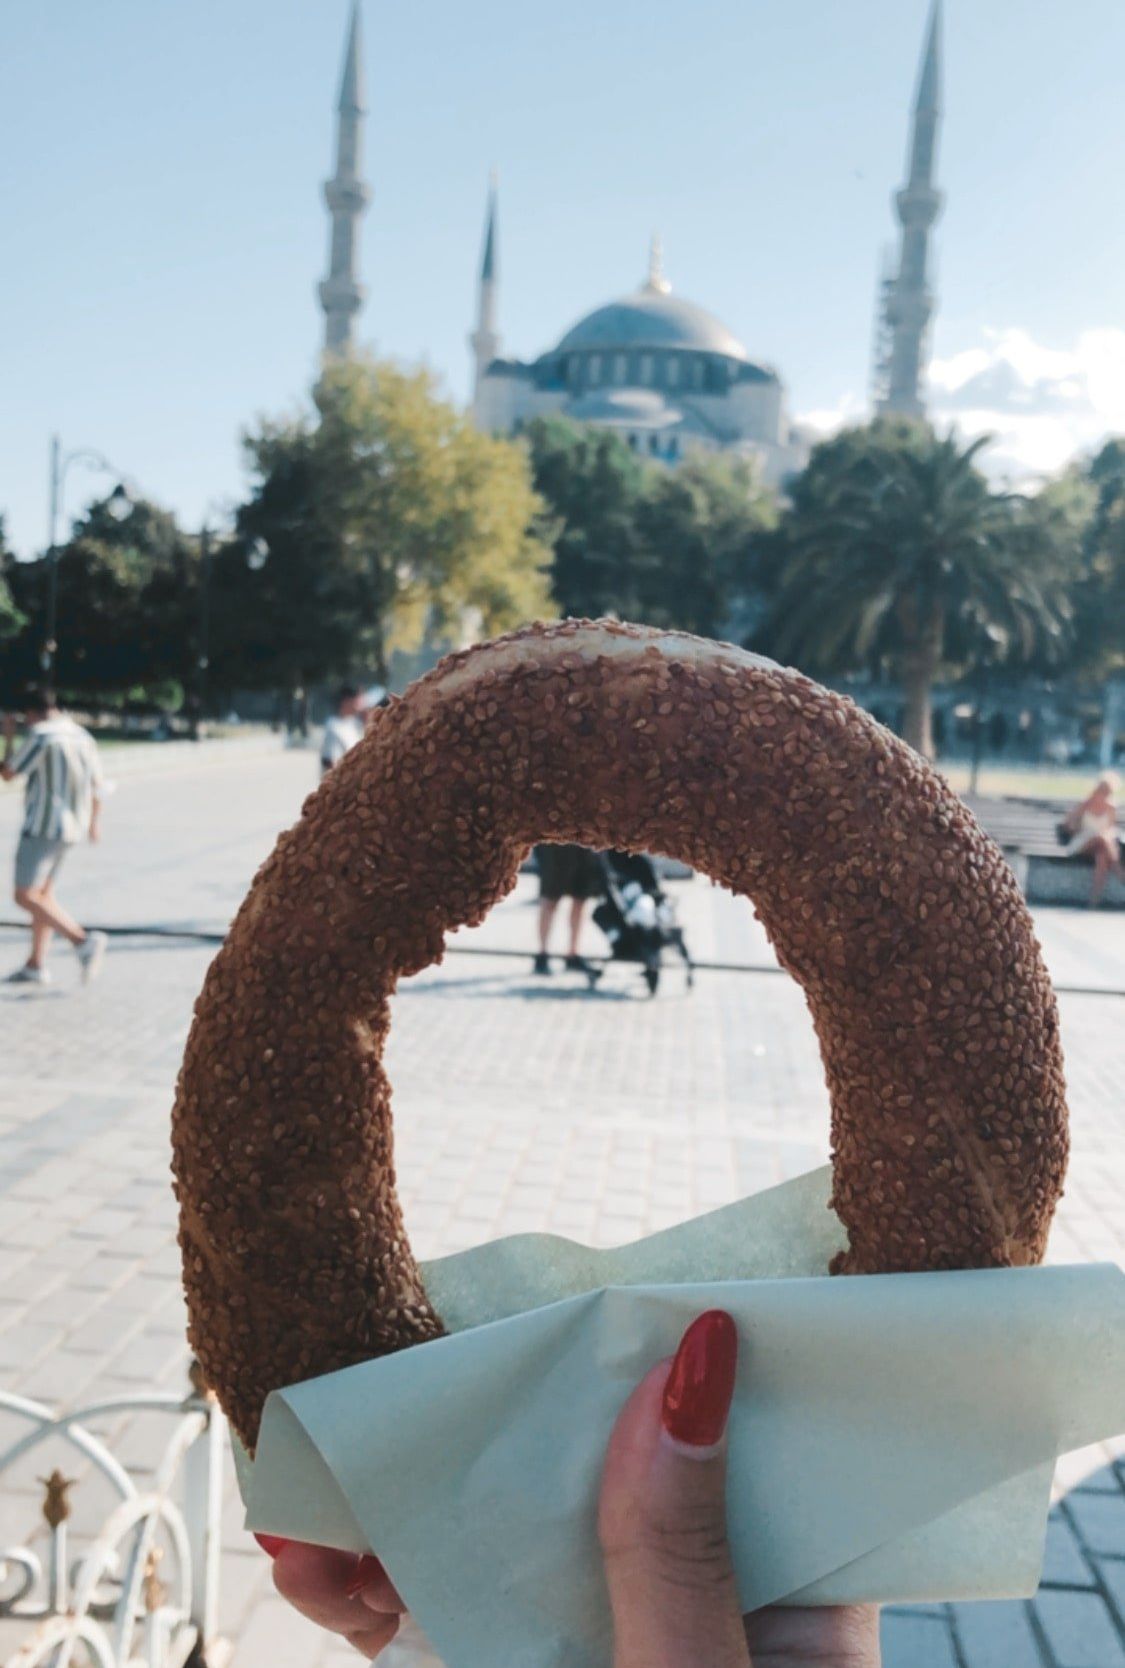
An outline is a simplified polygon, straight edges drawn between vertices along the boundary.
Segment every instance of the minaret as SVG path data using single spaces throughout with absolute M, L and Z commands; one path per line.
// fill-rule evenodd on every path
M 325 316 L 325 354 L 346 356 L 352 350 L 354 319 L 362 306 L 366 292 L 357 277 L 359 223 L 372 194 L 360 174 L 362 125 L 366 109 L 362 59 L 360 0 L 354 0 L 339 94 L 335 174 L 324 186 L 324 196 L 332 217 L 328 276 L 320 283 L 318 293 Z
M 497 328 L 498 278 L 497 229 L 497 177 L 494 169 L 490 177 L 479 285 L 477 323 L 469 339 L 474 361 L 473 400 L 474 415 L 479 414 L 479 398 L 482 380 L 489 366 L 497 356 L 500 346 L 500 338 Z
M 881 413 L 893 413 L 916 417 L 925 415 L 921 390 L 927 329 L 935 305 L 929 285 L 929 234 L 942 206 L 942 196 L 933 183 L 940 110 L 941 0 L 933 0 L 927 38 L 915 99 L 906 184 L 893 199 L 902 230 L 897 270 L 886 289 L 885 316 L 889 347 L 877 409 Z

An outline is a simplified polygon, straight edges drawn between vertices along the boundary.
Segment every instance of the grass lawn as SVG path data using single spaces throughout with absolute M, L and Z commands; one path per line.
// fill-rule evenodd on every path
M 1085 797 L 1093 786 L 1098 774 L 1096 768 L 1008 766 L 998 762 L 983 761 L 981 765 L 978 778 L 978 794 L 983 796 L 1051 799 L 1073 803 Z M 969 786 L 970 768 L 967 762 L 939 763 L 938 768 L 957 792 L 964 793 Z
M 177 735 L 171 743 L 163 741 L 157 742 L 150 736 L 143 734 L 130 735 L 104 736 L 95 729 L 93 733 L 100 749 L 107 752 L 119 751 L 125 753 L 140 746 L 156 747 L 192 745 L 187 737 Z M 210 724 L 206 725 L 203 739 L 208 741 L 244 738 L 268 733 L 268 726 L 255 724 L 235 725 Z

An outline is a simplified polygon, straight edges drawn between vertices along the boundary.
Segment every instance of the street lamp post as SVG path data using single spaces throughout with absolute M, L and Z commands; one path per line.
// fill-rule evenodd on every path
M 228 505 L 218 500 L 210 500 L 205 507 L 199 533 L 199 602 L 196 629 L 196 654 L 190 730 L 191 739 L 199 740 L 208 700 L 210 653 L 210 622 L 212 551 L 212 518 L 224 523 L 230 520 Z
M 58 434 L 51 436 L 49 472 L 48 590 L 44 641 L 40 656 L 41 669 L 48 678 L 53 675 L 57 652 L 58 575 L 59 562 L 58 529 L 63 507 L 66 479 L 71 465 L 79 462 L 107 474 L 120 474 L 101 453 L 87 448 L 78 448 L 64 454 Z M 119 486 L 113 495 L 127 501 L 124 490 Z
M 205 715 L 208 686 L 210 621 L 211 535 L 206 520 L 201 528 L 199 538 L 200 550 L 199 610 L 197 630 L 196 689 L 191 735 L 194 740 L 200 739 L 202 721 Z

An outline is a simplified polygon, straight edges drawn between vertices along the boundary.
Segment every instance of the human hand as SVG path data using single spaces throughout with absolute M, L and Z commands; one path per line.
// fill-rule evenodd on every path
M 303 1615 L 327 1630 L 341 1635 L 371 1661 L 394 1639 L 405 1607 L 378 1560 L 266 1535 L 255 1537 L 274 1561 L 273 1576 L 276 1589 Z
M 879 1668 L 878 1607 L 772 1608 L 742 1617 L 727 1539 L 725 1504 L 726 1462 L 724 1432 L 734 1386 L 738 1342 L 733 1321 L 723 1311 L 709 1311 L 687 1329 L 674 1361 L 655 1366 L 628 1400 L 611 1435 L 602 1481 L 598 1524 L 614 1621 L 614 1668 L 770 1668 Z M 256 1538 L 273 1559 L 277 1590 L 309 1619 L 342 1636 L 372 1659 L 394 1639 L 406 1607 L 377 1560 L 259 1534 Z
M 760 1668 L 880 1668 L 877 1606 L 763 1610 L 743 1619 L 727 1540 L 725 1427 L 734 1387 L 738 1340 L 732 1319 L 720 1310 L 701 1315 L 685 1333 L 674 1360 L 652 1369 L 626 1403 L 611 1436 L 601 1486 L 599 1530 L 614 1621 L 614 1668 Z

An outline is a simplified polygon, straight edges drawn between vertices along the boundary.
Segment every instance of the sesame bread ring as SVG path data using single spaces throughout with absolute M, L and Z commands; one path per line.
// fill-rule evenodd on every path
M 192 1346 L 240 1435 L 252 1447 L 268 1391 L 442 1334 L 411 1253 L 394 1187 L 390 1087 L 381 1062 L 396 983 L 440 959 L 448 930 L 480 921 L 509 888 L 535 840 L 670 853 L 753 901 L 781 961 L 803 987 L 818 1035 L 831 1099 L 835 1208 L 850 1237 L 840 1273 L 1025 1265 L 1040 1260 L 1064 1176 L 1067 1126 L 1056 1007 L 1024 904 L 1003 856 L 936 772 L 851 702 L 796 673 L 729 646 L 613 622 L 572 622 L 529 629 L 450 657 L 379 715 L 365 739 L 331 772 L 263 866 L 207 976 L 182 1065 L 174 1116 L 174 1158 Z

